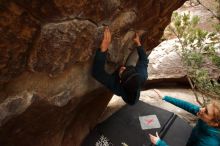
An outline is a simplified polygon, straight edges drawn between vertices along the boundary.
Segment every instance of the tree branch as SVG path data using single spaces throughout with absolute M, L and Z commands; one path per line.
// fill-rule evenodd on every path
M 211 12 L 213 16 L 219 20 L 220 20 L 220 16 L 217 15 L 211 10 L 203 4 L 201 4 L 203 3 L 199 1 L 201 0 L 197 0 L 198 3 L 210 12 Z
M 195 87 L 192 82 L 191 78 L 187 75 L 187 78 L 189 82 L 193 92 L 196 98 L 196 100 L 200 105 L 204 105 L 203 104 L 199 99 L 197 94 L 195 90 Z

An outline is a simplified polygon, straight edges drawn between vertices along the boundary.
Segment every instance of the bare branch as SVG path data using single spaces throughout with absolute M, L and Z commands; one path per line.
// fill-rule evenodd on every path
M 211 12 L 213 16 L 219 20 L 220 20 L 220 16 L 217 15 L 210 9 L 203 4 L 201 4 L 203 3 L 199 1 L 201 0 L 197 0 L 198 3 L 210 12 Z
M 198 89 L 198 91 L 205 95 L 214 99 L 218 99 L 220 97 L 218 95 L 214 95 L 214 94 L 208 92 L 201 89 Z
M 160 98 L 162 98 L 161 94 L 160 93 L 159 94 L 157 90 L 153 89 L 157 94 Z
M 204 104 L 200 101 L 198 96 L 195 90 L 195 87 L 192 82 L 190 77 L 187 75 L 187 78 L 189 82 L 193 92 L 196 98 L 196 101 L 201 105 L 202 105 Z

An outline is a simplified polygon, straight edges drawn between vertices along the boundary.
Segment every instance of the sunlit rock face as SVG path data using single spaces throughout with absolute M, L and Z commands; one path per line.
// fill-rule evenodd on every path
M 150 76 L 149 76 L 148 80 L 163 79 L 178 79 L 182 78 L 187 75 L 187 73 L 186 68 L 181 60 L 181 56 L 180 51 L 177 46 L 181 46 L 180 45 L 178 38 L 174 39 L 167 40 L 161 43 L 156 47 L 154 49 L 150 55 L 149 58 L 150 62 L 149 63 L 149 68 L 148 66 Z M 202 67 L 206 68 L 206 70 L 210 76 L 214 79 L 218 79 L 219 77 L 219 73 L 220 71 L 218 67 L 208 61 L 204 61 L 202 65 Z M 216 44 L 217 48 L 220 44 Z M 219 50 L 216 51 L 219 52 Z
M 149 80 L 164 78 L 168 78 L 166 79 L 173 78 L 181 78 L 185 76 L 186 76 L 186 71 L 181 60 L 181 57 L 179 53 L 178 54 L 177 45 L 179 45 L 179 44 L 177 39 L 173 39 L 171 40 L 165 41 L 158 45 L 152 52 L 149 57 L 150 61 L 149 66 L 149 74 L 151 75 L 149 78 Z
M 95 126 L 100 116 L 111 98 L 112 94 L 91 77 L 91 66 L 95 51 L 99 47 L 102 37 L 103 25 L 109 25 L 112 35 L 112 42 L 108 54 L 107 67 L 116 68 L 119 64 L 123 64 L 134 45 L 132 40 L 135 30 L 143 34 L 142 42 L 145 48 L 150 50 L 159 44 L 162 35 L 165 28 L 169 23 L 172 12 L 181 6 L 186 0 L 107 0 L 103 1 L 97 0 L 1 0 L 0 5 L 0 108 L 0 145 L 11 146 L 78 146 L 91 128 Z

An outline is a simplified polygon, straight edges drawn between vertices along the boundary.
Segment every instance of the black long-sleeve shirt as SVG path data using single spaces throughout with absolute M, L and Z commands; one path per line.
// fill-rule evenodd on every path
M 104 68 L 106 60 L 106 56 L 107 52 L 101 52 L 100 49 L 97 49 L 95 56 L 92 70 L 92 74 L 95 79 L 104 85 L 109 89 L 115 94 L 122 97 L 125 102 L 131 105 L 135 104 L 134 103 L 130 103 L 128 99 L 128 95 L 127 94 L 124 90 L 120 83 L 119 78 L 118 72 L 116 70 L 114 73 L 110 74 L 107 73 Z M 147 79 L 148 75 L 147 70 L 149 60 L 142 46 L 138 46 L 140 47 L 137 47 L 137 50 L 139 57 L 138 61 L 135 67 L 135 70 L 140 74 L 143 81 L 143 82 Z M 137 100 L 134 101 L 138 101 L 139 97 L 138 95 Z

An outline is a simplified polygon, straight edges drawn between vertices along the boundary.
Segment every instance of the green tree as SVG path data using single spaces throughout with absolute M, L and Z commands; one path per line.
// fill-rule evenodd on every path
M 168 29 L 177 36 L 181 46 L 176 46 L 179 53 L 181 57 L 183 63 L 187 71 L 187 77 L 196 97 L 198 102 L 202 105 L 206 104 L 211 98 L 220 99 L 220 85 L 218 81 L 220 74 L 215 78 L 209 71 L 209 67 L 215 67 L 217 70 L 217 72 L 220 71 L 220 57 L 217 51 L 219 49 L 220 39 L 218 32 L 208 32 L 204 30 L 199 29 L 197 26 L 199 22 L 199 17 L 197 16 L 192 17 L 188 14 L 179 15 L 178 13 L 174 13 L 172 17 L 171 23 Z M 196 90 L 203 94 L 203 101 L 200 101 L 197 95 Z M 205 65 L 209 63 L 209 66 Z

